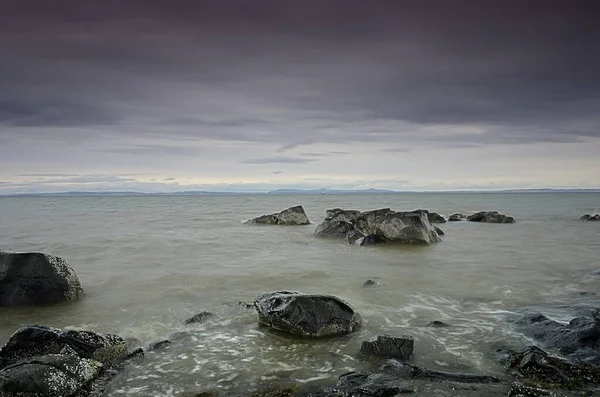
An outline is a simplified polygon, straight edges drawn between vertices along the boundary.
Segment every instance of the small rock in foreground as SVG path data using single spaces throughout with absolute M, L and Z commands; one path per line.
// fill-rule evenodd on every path
M 375 340 L 362 342 L 361 348 L 360 350 L 362 354 L 398 359 L 404 361 L 410 360 L 414 351 L 414 340 L 412 336 L 395 337 L 384 335 L 378 335 Z

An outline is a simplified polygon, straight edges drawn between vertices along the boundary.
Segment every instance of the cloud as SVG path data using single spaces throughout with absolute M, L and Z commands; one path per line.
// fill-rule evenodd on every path
M 241 159 L 240 163 L 245 164 L 299 164 L 310 163 L 318 160 L 315 159 L 306 159 L 291 157 L 286 157 L 280 156 L 282 157 L 274 157 L 258 158 L 242 160 Z
M 202 152 L 201 148 L 186 146 L 176 146 L 158 145 L 140 144 L 127 147 L 118 147 L 106 149 L 97 149 L 97 151 L 120 154 L 152 156 L 172 154 L 173 155 L 193 156 L 197 156 Z

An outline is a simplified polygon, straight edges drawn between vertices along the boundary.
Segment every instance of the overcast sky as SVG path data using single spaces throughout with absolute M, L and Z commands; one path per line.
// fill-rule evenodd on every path
M 600 8 L 596 1 L 342 0 L 17 0 L 3 3 L 0 18 L 0 193 L 84 190 L 176 191 L 193 189 L 255 191 L 286 187 L 315 188 L 382 188 L 404 190 L 492 189 L 546 187 L 600 188 Z

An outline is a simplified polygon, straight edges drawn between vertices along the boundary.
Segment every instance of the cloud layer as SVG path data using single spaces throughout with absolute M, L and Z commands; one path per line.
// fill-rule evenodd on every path
M 23 1 L 11 3 L 0 15 L 0 52 L 10 55 L 0 61 L 0 181 L 0 192 L 54 189 L 54 176 L 39 176 L 44 182 L 23 174 L 64 174 L 106 176 L 134 174 L 134 181 L 118 179 L 97 185 L 77 180 L 63 181 L 59 188 L 128 188 L 134 182 L 144 189 L 195 186 L 293 186 L 308 185 L 404 188 L 517 187 L 544 186 L 593 186 L 593 169 L 600 169 L 600 101 L 599 8 L 594 1 L 431 1 L 286 0 L 130 1 Z

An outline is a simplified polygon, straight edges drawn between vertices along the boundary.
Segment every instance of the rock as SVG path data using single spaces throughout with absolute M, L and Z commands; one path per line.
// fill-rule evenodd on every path
M 237 305 L 241 307 L 246 309 L 250 309 L 254 308 L 254 307 L 253 303 L 248 303 L 240 301 L 238 301 Z
M 594 221 L 600 221 L 600 214 L 586 214 L 580 217 L 581 220 Z
M 362 354 L 378 356 L 388 358 L 394 358 L 405 361 L 409 361 L 414 351 L 414 340 L 411 336 L 395 337 L 384 335 L 378 335 L 375 340 L 369 341 L 363 341 L 360 350 Z
M 311 224 L 302 206 L 295 206 L 282 211 L 283 212 L 268 215 L 264 215 L 253 219 L 244 223 L 251 224 L 281 225 L 306 225 Z
M 365 236 L 372 235 L 382 241 L 409 244 L 427 245 L 441 241 L 440 237 L 429 222 L 425 213 L 421 212 L 396 212 L 388 208 L 384 209 L 376 210 L 361 213 L 355 222 L 354 228 Z
M 110 335 L 102 336 L 90 331 L 64 330 L 42 326 L 27 326 L 16 331 L 0 351 L 0 369 L 25 358 L 50 354 L 60 354 L 61 350 L 67 346 L 83 358 L 96 360 L 105 363 L 121 359 L 128 354 L 127 346 L 124 339 L 116 335 Z
M 214 314 L 209 312 L 201 312 L 186 320 L 185 320 L 184 324 L 188 325 L 190 324 L 197 323 L 201 323 L 205 321 L 209 318 L 214 317 Z
M 346 238 L 346 242 L 350 245 L 366 246 L 373 245 L 384 242 L 380 239 L 375 235 L 371 235 L 365 236 L 360 231 L 352 230 L 347 233 Z
M 155 342 L 154 342 L 149 345 L 148 348 L 149 351 L 154 351 L 161 350 L 172 344 L 173 342 L 169 340 L 163 340 Z
M 326 211 L 325 219 L 319 224 L 314 232 L 315 236 L 324 237 L 345 237 L 348 232 L 354 229 L 354 222 L 361 212 L 356 210 L 344 210 L 337 208 L 335 209 L 331 209 Z
M 582 389 L 586 387 L 597 387 L 600 382 L 600 367 L 585 363 L 572 363 L 555 356 L 550 355 L 539 348 L 534 346 L 531 346 L 520 352 L 510 350 L 504 363 L 506 370 L 513 375 L 524 380 L 528 383 L 546 389 L 551 388 Z
M 432 225 L 433 229 L 441 236 L 445 234 L 440 228 L 434 225 Z
M 576 356 L 583 359 L 595 362 L 600 362 L 600 309 L 596 309 L 590 317 L 578 317 L 573 319 L 566 325 L 550 319 L 539 313 L 526 314 L 514 322 L 515 328 L 527 336 L 541 342 L 544 346 L 557 349 L 563 354 Z
M 301 294 L 297 292 L 282 291 L 266 293 L 256 299 L 254 303 L 261 324 L 267 325 L 274 329 L 302 337 L 319 337 L 348 334 L 361 324 L 361 316 L 349 304 L 334 296 Z
M 515 223 L 515 218 L 501 214 L 496 211 L 482 211 L 471 215 L 467 217 L 467 220 L 473 222 L 496 223 Z
M 26 306 L 50 304 L 75 300 L 84 294 L 80 281 L 72 268 L 61 258 L 41 253 L 16 253 L 0 252 L 0 306 Z
M 363 283 L 363 288 L 373 287 L 381 285 L 377 282 L 377 281 L 369 279 Z
M 54 354 L 30 357 L 17 362 L 0 370 L 0 396 L 36 396 L 63 397 L 85 395 L 89 394 L 88 388 L 93 381 L 99 377 L 104 368 L 102 364 L 96 360 L 84 359 L 74 355 Z
M 505 397 L 509 389 L 509 385 L 494 377 L 463 374 L 457 374 L 434 371 L 389 359 L 383 366 L 376 371 L 371 372 L 363 371 L 358 371 L 342 374 L 336 384 L 322 388 L 320 391 L 308 395 L 312 397 L 336 397 L 340 396 L 347 397 L 392 397 L 406 394 L 421 397 L 453 396 L 468 397 Z
M 466 217 L 464 214 L 457 213 L 453 214 L 448 218 L 449 223 L 450 222 L 462 221 L 467 218 Z
M 430 223 L 446 223 L 446 219 L 441 215 L 437 213 L 433 212 L 429 212 L 428 210 L 419 209 L 411 212 L 423 213 L 427 214 L 427 217 Z
M 63 330 L 41 326 L 29 326 L 17 330 L 0 350 L 0 397 L 77 396 L 101 396 L 110 381 L 123 367 L 124 361 L 134 356 L 138 356 L 144 352 L 128 353 L 125 340 L 115 335 L 102 336 L 89 331 Z
M 439 328 L 450 327 L 450 325 L 441 321 L 435 320 L 430 322 L 425 326 L 428 327 L 434 327 Z

